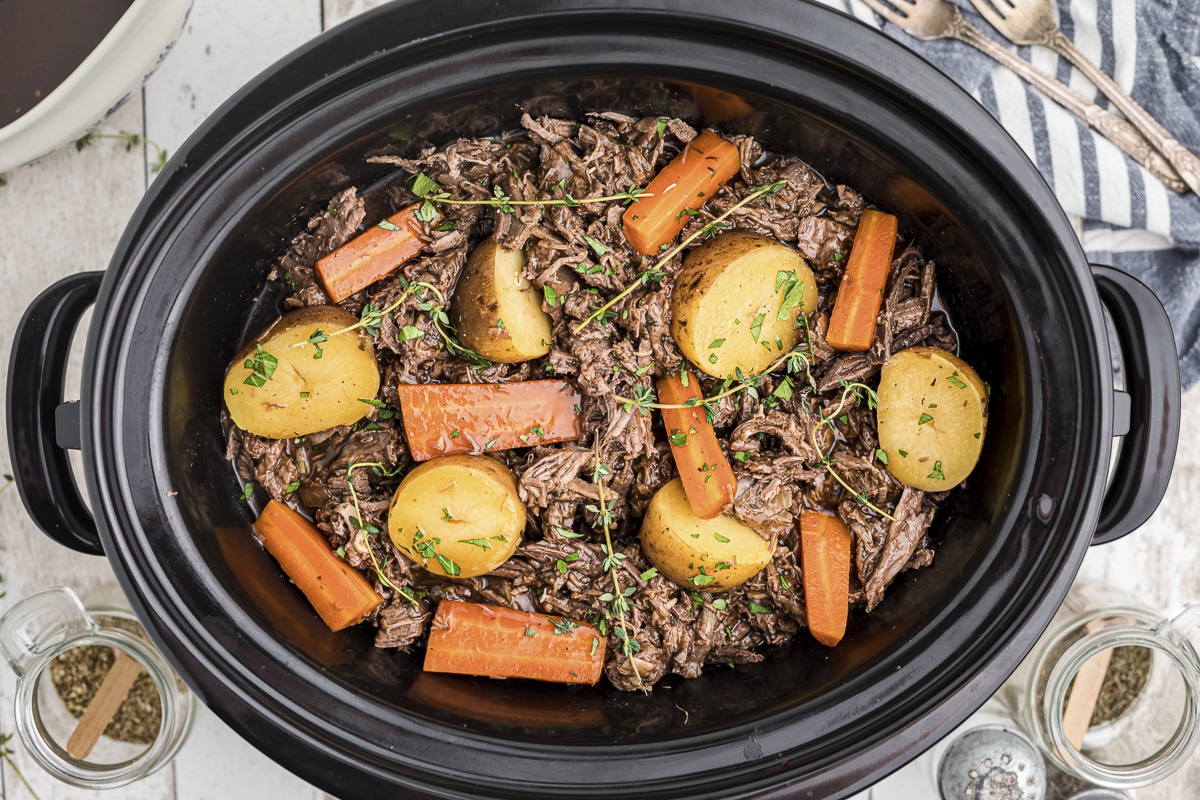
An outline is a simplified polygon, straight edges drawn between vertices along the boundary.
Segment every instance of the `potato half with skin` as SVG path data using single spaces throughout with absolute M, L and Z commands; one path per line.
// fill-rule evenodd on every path
M 679 478 L 675 478 L 658 490 L 651 500 L 643 520 L 639 536 L 645 556 L 666 578 L 689 590 L 724 591 L 740 585 L 763 569 L 772 558 L 773 547 L 753 529 L 724 514 L 707 520 L 696 517 L 688 502 Z
M 889 470 L 901 483 L 920 490 L 933 492 L 947 490 L 961 483 L 970 473 L 979 459 L 986 430 L 988 403 L 986 387 L 975 371 L 962 360 L 947 351 L 931 347 L 915 347 L 894 354 L 881 370 L 877 411 L 880 448 L 886 453 Z
M 526 510 L 517 493 L 516 482 L 510 470 L 498 461 L 487 456 L 461 454 L 438 457 L 419 465 L 404 478 L 393 497 L 388 516 L 388 533 L 400 552 L 428 571 L 452 577 L 474 577 L 488 573 L 506 561 L 520 544 L 526 520 Z
M 452 324 L 457 328 L 460 340 L 488 360 L 500 363 L 519 363 L 549 354 L 552 337 L 550 316 L 542 309 L 542 295 L 523 275 L 525 255 L 523 250 L 506 251 L 492 239 L 487 239 L 472 252 L 458 282 L 451 305 Z
M 338 306 L 320 305 L 303 308 L 281 316 L 236 357 L 227 372 L 223 389 L 224 399 L 234 425 L 254 434 L 279 439 L 301 436 L 341 425 L 350 425 L 366 416 L 371 407 L 359 399 L 376 397 L 381 382 L 371 336 L 360 329 L 331 337 L 320 344 L 320 350 L 308 341 L 316 330 L 327 335 L 358 323 L 358 319 Z
M 672 336 L 687 359 L 711 376 L 723 378 L 734 374 L 737 368 L 746 376 L 757 375 L 796 344 L 800 334 L 795 325 L 797 313 L 809 313 L 816 308 L 818 296 L 814 275 L 799 252 L 771 238 L 741 229 L 721 234 L 687 253 L 671 294 Z

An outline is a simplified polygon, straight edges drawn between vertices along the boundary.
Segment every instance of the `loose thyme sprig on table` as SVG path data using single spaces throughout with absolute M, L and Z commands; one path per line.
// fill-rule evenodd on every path
M 8 745 L 13 738 L 13 734 L 0 733 L 0 756 L 11 769 L 27 790 L 34 800 L 40 800 L 39 796 L 30 784 L 12 757 L 16 752 Z
M 600 594 L 599 601 L 610 604 L 617 617 L 617 624 L 613 626 L 613 631 L 620 643 L 620 652 L 627 657 L 639 689 L 646 690 L 633 655 L 641 650 L 640 642 L 630 634 L 626 615 L 629 609 L 629 599 L 637 589 L 632 586 L 622 589 L 619 577 L 619 571 L 626 556 L 614 549 L 611 531 L 613 520 L 613 503 L 606 500 L 603 479 L 610 471 L 609 466 L 603 463 L 600 456 L 600 438 L 597 434 L 594 447 L 594 468 L 592 478 L 598 493 L 597 505 L 586 505 L 585 509 L 595 514 L 603 530 L 605 541 L 600 547 L 605 556 L 601 567 L 612 576 L 613 591 Z M 609 612 L 605 611 L 605 616 L 609 617 Z
M 80 152 L 97 140 L 106 139 L 121 141 L 126 144 L 126 151 L 130 151 L 135 146 L 144 144 L 152 148 L 155 154 L 155 162 L 150 165 L 150 172 L 155 174 L 161 171 L 166 165 L 168 152 L 160 144 L 139 134 L 121 131 L 114 133 L 106 133 L 95 131 L 86 134 L 74 142 L 76 150 Z

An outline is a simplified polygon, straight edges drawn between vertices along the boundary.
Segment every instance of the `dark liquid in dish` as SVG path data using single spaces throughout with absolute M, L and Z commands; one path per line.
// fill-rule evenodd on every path
M 0 0 L 0 68 L 4 77 L 0 82 L 0 127 L 6 126 L 34 107 L 74 71 L 112 28 L 132 3 L 132 0 Z

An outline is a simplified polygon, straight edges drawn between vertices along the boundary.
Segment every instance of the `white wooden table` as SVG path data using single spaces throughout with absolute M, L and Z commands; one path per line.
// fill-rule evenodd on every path
M 27 304 L 46 286 L 69 273 L 106 268 L 122 231 L 150 181 L 152 153 L 105 140 L 79 153 L 71 147 L 30 166 L 8 172 L 0 193 L 0 352 L 6 359 L 13 331 Z M 376 5 L 382 0 L 196 0 L 184 36 L 144 90 L 106 122 L 102 130 L 139 133 L 174 151 L 211 111 L 258 72 L 314 35 Z M 1200 389 L 1186 395 L 1180 451 L 1167 499 L 1147 527 L 1120 542 L 1090 552 L 1080 577 L 1104 581 L 1130 591 L 1150 605 L 1167 610 L 1200 595 L 1200 539 L 1192 534 L 1200 495 Z M 14 758 L 42 800 L 83 800 L 103 797 L 124 800 L 320 800 L 330 796 L 300 780 L 249 747 L 210 712 L 201 707 L 186 745 L 170 765 L 142 782 L 105 794 L 82 791 L 58 782 L 41 772 L 18 745 Z M 0 572 L 3 578 L 0 614 L 17 599 L 52 585 L 71 585 L 90 603 L 121 601 L 120 590 L 105 560 L 76 554 L 52 543 L 26 518 L 15 490 L 0 495 Z M 919 762 L 860 796 L 874 800 L 918 800 L 930 796 L 927 781 L 928 766 Z M 1200 784 L 1200 756 L 1169 781 L 1137 792 L 1139 800 L 1191 800 Z M 12 732 L 14 675 L 0 664 L 0 731 Z M 0 797 L 11 800 L 31 797 L 6 765 L 0 762 Z M 10 472 L 8 447 L 0 428 L 0 472 Z M 78 397 L 78 366 L 68 387 L 68 397 Z M 76 337 L 76 362 L 82 350 L 82 338 Z

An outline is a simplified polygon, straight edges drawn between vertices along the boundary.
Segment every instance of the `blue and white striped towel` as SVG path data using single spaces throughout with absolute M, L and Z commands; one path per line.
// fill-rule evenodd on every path
M 883 30 L 933 63 L 967 90 L 999 120 L 1040 170 L 1068 214 L 1078 219 L 1084 248 L 1092 262 L 1110 264 L 1137 276 L 1157 293 L 1174 325 L 1184 387 L 1200 380 L 1200 196 L 1170 191 L 1104 137 L 970 45 L 952 40 L 921 42 L 882 20 L 857 0 L 821 0 Z M 1200 53 L 1200 0 L 1056 0 L 1061 29 L 1087 57 L 1110 75 L 1187 148 L 1200 155 L 1200 67 L 1194 57 Z M 1012 47 L 975 10 L 968 0 L 953 0 L 971 23 L 1037 67 L 1103 107 L 1116 111 L 1102 94 L 1067 61 L 1043 47 Z

